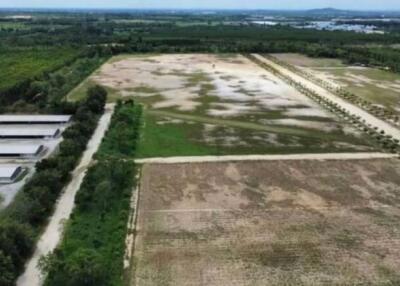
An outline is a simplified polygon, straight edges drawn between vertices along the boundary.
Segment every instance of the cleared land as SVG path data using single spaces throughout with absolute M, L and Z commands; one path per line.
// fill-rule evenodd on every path
M 386 134 L 392 136 L 395 140 L 400 140 L 400 130 L 388 123 L 372 115 L 368 112 L 353 104 L 335 95 L 335 94 L 324 88 L 291 71 L 287 68 L 275 63 L 268 59 L 262 56 L 257 54 L 253 54 L 254 57 L 277 70 L 282 74 L 303 85 L 307 88 L 314 91 L 319 95 L 344 109 L 348 113 L 354 116 L 357 116 L 363 120 L 368 124 L 382 131 Z
M 349 91 L 379 106 L 383 106 L 400 115 L 400 75 L 390 72 L 374 68 L 352 66 L 348 66 L 340 62 L 340 60 L 328 59 L 315 59 L 297 54 L 273 54 L 278 58 L 289 63 L 305 70 L 324 80 L 331 82 L 338 86 L 345 87 Z
M 152 164 L 143 166 L 141 185 L 134 268 L 136 274 L 131 284 L 136 286 L 151 285 L 320 285 L 396 285 L 400 280 L 400 193 L 400 168 L 397 160 L 385 159 L 330 161 L 323 162 L 310 160 L 188 164 L 164 165 Z
M 112 94 L 112 99 L 123 98 L 134 98 L 145 105 L 143 134 L 137 152 L 138 157 L 197 155 L 258 154 L 320 152 L 359 152 L 375 150 L 367 138 L 347 124 L 339 120 L 335 115 L 328 112 L 272 74 L 243 57 L 238 55 L 181 54 L 165 55 L 119 56 L 112 59 L 82 85 L 81 90 L 93 83 L 98 83 L 107 87 Z M 79 97 L 82 93 L 77 89 L 73 95 Z

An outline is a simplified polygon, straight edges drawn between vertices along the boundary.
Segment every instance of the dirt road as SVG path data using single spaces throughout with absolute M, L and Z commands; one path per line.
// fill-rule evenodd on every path
M 366 159 L 393 158 L 399 157 L 398 155 L 385 153 L 325 153 L 323 154 L 300 154 L 278 155 L 239 155 L 217 156 L 203 156 L 181 157 L 153 158 L 139 159 L 135 160 L 136 163 L 141 164 L 153 163 L 162 164 L 191 163 L 216 162 L 248 161 L 262 161 L 285 160 L 350 160 L 355 159 L 359 160 Z
M 66 188 L 57 203 L 55 211 L 50 221 L 38 242 L 33 256 L 28 262 L 26 266 L 25 272 L 21 275 L 17 281 L 17 286 L 38 286 L 43 284 L 43 278 L 38 266 L 39 259 L 44 255 L 48 254 L 55 249 L 61 239 L 64 222 L 69 219 L 73 209 L 75 196 L 80 187 L 88 168 L 92 161 L 93 156 L 96 152 L 109 125 L 114 109 L 114 104 L 107 104 L 105 113 L 103 115 L 100 119 L 97 128 L 88 144 L 87 148 L 79 164 L 74 171 L 72 175 L 72 180 Z
M 367 124 L 371 124 L 373 127 L 377 127 L 381 130 L 385 131 L 386 134 L 393 136 L 394 139 L 400 140 L 400 130 L 386 122 L 382 120 L 375 117 L 366 111 L 338 97 L 332 93 L 316 84 L 302 77 L 282 66 L 273 62 L 262 56 L 257 54 L 251 54 L 259 60 L 276 69 L 284 75 L 289 77 L 293 80 L 300 83 L 309 89 L 315 91 L 318 95 L 323 97 L 337 104 L 343 108 L 351 114 L 358 116 L 365 120 Z

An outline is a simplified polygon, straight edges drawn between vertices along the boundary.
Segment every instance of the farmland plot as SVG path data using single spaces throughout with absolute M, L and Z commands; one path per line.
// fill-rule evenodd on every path
M 105 85 L 112 93 L 114 99 L 132 97 L 146 105 L 144 134 L 138 152 L 139 157 L 179 155 L 275 153 L 372 151 L 374 148 L 362 134 L 337 118 L 334 114 L 328 112 L 287 84 L 242 56 L 236 55 L 183 54 L 172 55 L 134 56 L 123 56 L 114 58 L 90 78 L 90 82 Z M 179 145 L 187 147 L 174 150 L 166 150 L 165 146 L 175 147 Z
M 142 175 L 135 255 L 133 285 L 139 286 L 152 285 L 310 285 L 396 285 L 400 278 L 400 210 L 399 206 L 400 170 L 397 160 L 327 161 L 285 161 L 159 165 L 144 165 Z
M 400 75 L 391 72 L 374 68 L 355 66 L 350 66 L 343 64 L 340 60 L 332 59 L 315 59 L 296 54 L 274 54 L 274 56 L 283 61 L 285 61 L 315 75 L 320 78 L 331 83 L 335 86 L 339 87 L 343 87 L 350 92 L 369 101 L 375 105 L 384 107 L 400 115 Z

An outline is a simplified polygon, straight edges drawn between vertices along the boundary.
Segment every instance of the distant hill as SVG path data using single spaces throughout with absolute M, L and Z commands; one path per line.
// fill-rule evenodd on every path
M 332 8 L 323 8 L 321 9 L 314 9 L 308 10 L 304 12 L 306 15 L 313 16 L 331 16 L 335 17 L 342 16 L 367 16 L 371 17 L 373 16 L 377 17 L 386 16 L 399 16 L 400 12 L 398 11 L 376 11 L 348 10 L 344 10 Z
M 332 8 L 324 8 L 320 9 L 315 9 L 307 10 L 306 12 L 307 14 L 318 15 L 343 15 L 354 14 L 355 12 L 356 11 L 343 10 Z M 358 11 L 355 13 L 359 13 Z

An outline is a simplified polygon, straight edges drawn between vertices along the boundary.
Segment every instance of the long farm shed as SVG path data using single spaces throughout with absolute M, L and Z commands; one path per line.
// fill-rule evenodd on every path
M 50 128 L 47 129 L 43 128 L 38 129 L 27 126 L 24 126 L 24 128 L 8 127 L 9 126 L 3 127 L 0 126 L 0 138 L 7 139 L 37 139 L 50 138 L 54 138 L 58 137 L 61 133 L 60 129 Z
M 0 115 L 0 124 L 64 124 L 70 122 L 72 116 L 68 115 Z
M 21 166 L 11 165 L 0 165 L 0 184 L 7 184 L 12 183 L 19 177 L 23 170 Z
M 37 157 L 41 155 L 45 149 L 46 148 L 42 145 L 32 145 L 12 144 L 0 143 L 0 157 L 9 157 L 28 158 L 32 158 Z

